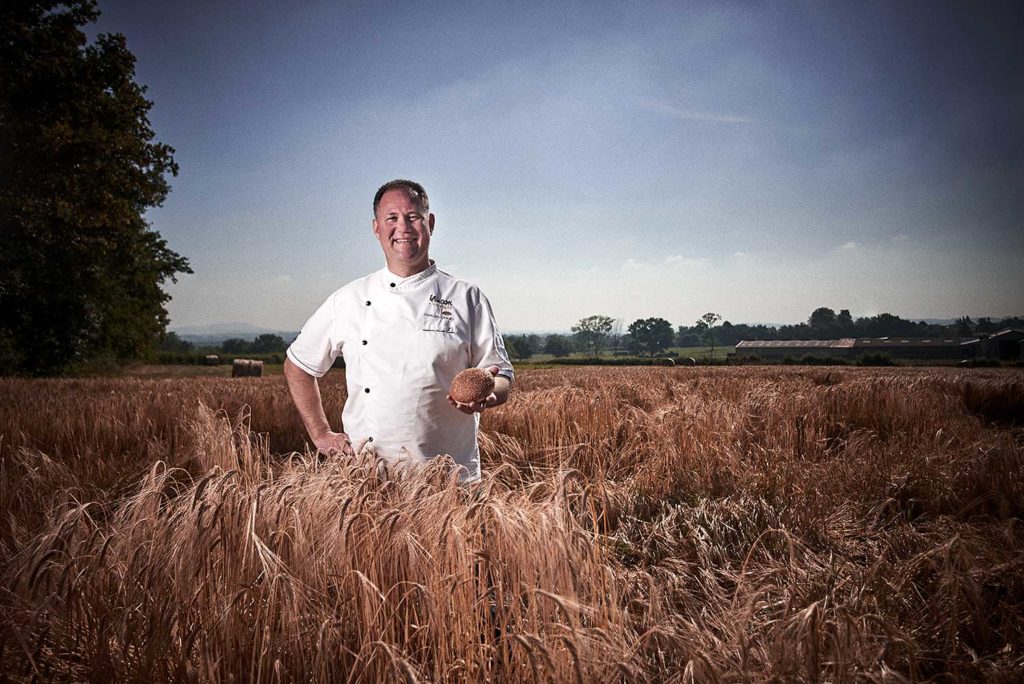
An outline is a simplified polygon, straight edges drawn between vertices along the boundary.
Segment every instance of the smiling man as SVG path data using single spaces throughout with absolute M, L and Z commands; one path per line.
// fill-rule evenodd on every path
M 442 454 L 449 454 L 460 467 L 460 479 L 469 482 L 480 478 L 477 432 L 481 411 L 506 402 L 515 375 L 488 301 L 476 286 L 438 269 L 428 252 L 435 222 L 425 190 L 419 183 L 397 179 L 380 187 L 374 198 L 373 232 L 383 250 L 386 267 L 335 291 L 307 322 L 286 353 L 285 374 L 292 397 L 310 437 L 320 452 L 351 454 L 365 449 L 390 461 L 421 462 Z M 340 431 L 333 430 L 323 408 L 317 379 L 325 374 L 340 354 L 345 358 L 347 394 Z M 487 368 L 495 377 L 495 391 L 483 401 L 465 405 L 454 401 L 447 393 L 455 374 L 469 367 Z

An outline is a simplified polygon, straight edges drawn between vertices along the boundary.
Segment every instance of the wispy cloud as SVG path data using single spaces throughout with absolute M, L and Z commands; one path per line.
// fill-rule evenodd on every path
M 661 262 L 656 262 L 652 263 L 631 258 L 627 258 L 622 265 L 622 270 L 657 269 L 669 269 L 706 268 L 712 264 L 710 259 L 703 257 L 693 257 L 677 254 L 665 256 Z
M 669 255 L 664 258 L 664 263 L 666 266 L 681 267 L 697 267 L 710 265 L 710 260 L 703 257 L 689 257 L 682 255 Z
M 853 241 L 848 241 L 840 246 L 837 251 L 846 252 L 851 252 L 857 250 L 858 246 L 859 246 L 857 242 Z
M 740 124 L 756 123 L 757 120 L 749 117 L 726 113 L 719 113 L 684 109 L 660 102 L 647 101 L 641 104 L 641 109 L 671 118 L 687 121 L 701 121 L 725 123 Z
M 622 268 L 627 270 L 636 269 L 640 269 L 649 268 L 648 264 L 641 262 L 633 258 L 627 258 L 622 265 Z

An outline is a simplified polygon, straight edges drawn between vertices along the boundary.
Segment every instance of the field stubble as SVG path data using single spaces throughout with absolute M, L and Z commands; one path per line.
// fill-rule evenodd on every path
M 1024 675 L 1024 560 L 1020 526 L 1024 505 L 1024 379 L 1019 371 L 934 369 L 594 369 L 523 372 L 508 404 L 484 415 L 480 439 L 486 479 L 471 491 L 457 486 L 440 459 L 418 473 L 391 473 L 366 459 L 318 459 L 308 451 L 281 377 L 0 381 L 0 593 L 0 661 L 9 679 L 82 680 L 574 681 L 907 680 L 959 678 L 1019 681 Z M 327 411 L 336 417 L 345 398 L 340 373 L 322 382 Z

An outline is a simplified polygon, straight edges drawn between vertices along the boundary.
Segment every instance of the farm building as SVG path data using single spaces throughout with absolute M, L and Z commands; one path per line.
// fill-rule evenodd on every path
M 971 356 L 975 358 L 986 358 L 1007 361 L 1024 359 L 1024 332 L 1010 329 L 1006 329 L 965 343 L 971 350 Z
M 913 337 L 883 337 L 881 338 L 857 338 L 853 347 L 852 359 L 867 353 L 880 353 L 887 354 L 895 358 L 916 359 L 963 359 L 973 357 L 972 349 L 964 344 L 971 340 L 957 337 L 945 338 Z
M 776 340 L 742 341 L 737 344 L 735 352 L 737 356 L 756 356 L 767 360 L 796 359 L 808 356 L 853 360 L 866 353 L 885 353 L 895 358 L 916 359 L 961 359 L 974 357 L 976 349 L 970 345 L 979 341 L 970 338 L 882 337 L 878 338 L 845 338 L 834 340 Z
M 849 358 L 848 350 L 852 348 L 855 341 L 852 337 L 835 340 L 769 340 L 741 341 L 736 344 L 735 351 L 736 356 L 755 356 L 767 360 L 780 360 L 786 358 L 799 358 L 810 355 L 811 356 L 833 358 Z

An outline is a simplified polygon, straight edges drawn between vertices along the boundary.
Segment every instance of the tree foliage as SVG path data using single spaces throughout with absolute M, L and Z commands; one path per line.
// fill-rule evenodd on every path
M 713 355 L 715 342 L 714 327 L 722 318 L 720 314 L 709 312 L 704 314 L 701 318 L 697 320 L 695 326 L 700 332 L 701 336 L 711 348 L 711 352 Z
M 613 321 L 607 340 L 608 345 L 611 349 L 613 354 L 617 353 L 625 346 L 627 334 L 623 332 L 624 324 L 624 320 L 616 317 Z
M 571 329 L 580 349 L 596 356 L 602 352 L 614 325 L 614 320 L 610 317 L 603 315 L 593 315 L 582 319 L 575 325 Z
M 827 307 L 819 307 L 813 311 L 808 319 L 808 324 L 815 333 L 822 337 L 830 337 L 838 332 L 837 319 L 835 311 Z
M 674 336 L 673 329 L 670 322 L 662 318 L 654 317 L 645 319 L 638 319 L 629 325 L 628 332 L 635 351 L 639 353 L 646 353 L 651 356 L 663 351 L 673 344 Z
M 257 336 L 253 341 L 251 345 L 251 352 L 259 354 L 283 352 L 287 350 L 288 344 L 281 336 L 270 333 L 265 333 Z
M 187 260 L 171 250 L 144 218 L 146 209 L 161 205 L 170 190 L 165 175 L 178 173 L 171 146 L 157 142 L 147 116 L 152 104 L 134 79 L 134 59 L 121 34 L 102 34 L 90 45 L 81 28 L 99 17 L 95 2 L 88 0 L 59 2 L 11 0 L 0 9 L 0 181 L 0 371 L 49 375 L 98 357 L 135 358 L 150 355 L 159 343 L 168 320 L 164 304 L 170 299 L 160 286 L 178 273 L 191 272 Z
M 220 346 L 220 352 L 227 354 L 243 354 L 252 353 L 253 351 L 251 342 L 242 338 L 228 338 L 223 341 Z
M 182 353 L 191 352 L 194 348 L 193 343 L 183 339 L 174 331 L 166 333 L 158 349 L 163 352 Z
M 547 336 L 544 347 L 544 353 L 552 355 L 557 358 L 561 358 L 569 356 L 572 351 L 572 345 L 568 337 L 564 335 L 552 334 Z
M 533 356 L 537 351 L 537 346 L 538 336 L 534 335 L 513 335 L 504 337 L 505 346 L 511 357 L 518 360 L 526 360 Z
M 713 330 L 716 344 L 733 345 L 742 340 L 790 340 L 835 339 L 841 337 L 971 337 L 1006 329 L 1024 329 L 1024 319 L 1017 317 L 1008 317 L 997 321 L 984 318 L 974 321 L 966 316 L 960 317 L 948 325 L 908 320 L 893 314 L 885 313 L 854 319 L 848 309 L 842 309 L 832 318 L 827 314 L 830 310 L 823 307 L 813 311 L 807 322 L 781 326 L 737 324 L 726 321 Z M 692 326 L 679 326 L 675 343 L 682 347 L 696 346 L 706 341 L 707 327 L 702 319 Z

